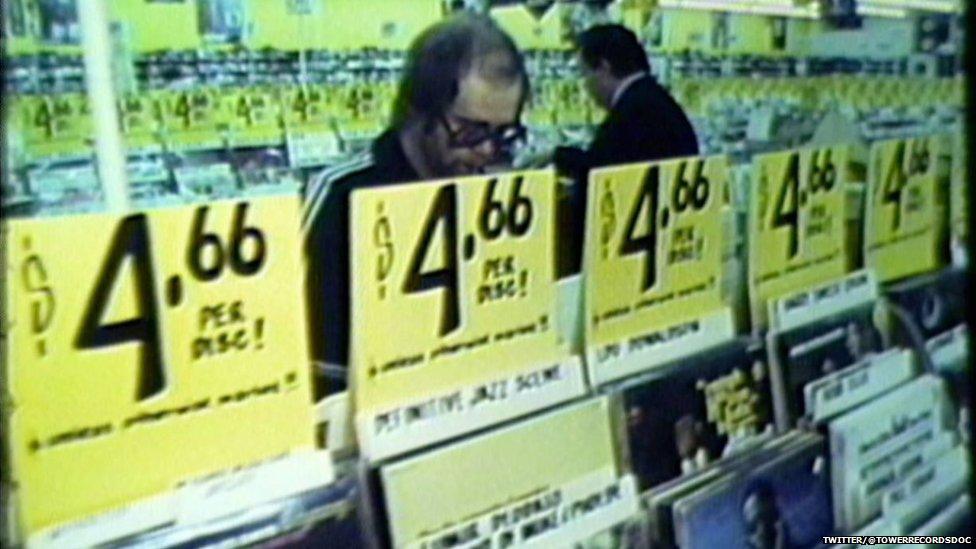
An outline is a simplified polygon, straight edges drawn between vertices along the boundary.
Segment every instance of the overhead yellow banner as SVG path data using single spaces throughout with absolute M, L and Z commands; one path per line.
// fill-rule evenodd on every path
M 880 282 L 885 282 L 935 270 L 946 264 L 948 253 L 948 209 L 946 203 L 950 172 L 950 139 L 943 134 L 919 138 L 894 140 L 877 143 L 872 146 L 869 170 L 869 184 L 865 223 L 865 262 L 867 267 L 874 269 Z
M 753 329 L 767 327 L 767 303 L 772 299 L 843 276 L 851 267 L 847 225 L 848 205 L 847 186 L 852 180 L 849 146 L 836 146 L 827 148 L 794 150 L 756 156 L 752 164 L 753 184 L 751 188 L 748 218 L 749 234 L 748 285 Z
M 585 389 L 578 363 L 574 363 L 556 327 L 557 297 L 554 275 L 554 216 L 555 184 L 552 171 L 534 171 L 359 190 L 353 194 L 351 234 L 359 236 L 352 243 L 352 386 L 361 448 L 365 456 L 378 459 L 538 409 L 580 394 Z
M 585 328 L 588 367 L 595 384 L 638 372 L 729 338 L 735 333 L 730 311 L 722 296 L 724 215 L 728 208 L 728 166 L 724 155 L 597 169 L 590 176 L 584 262 Z
M 608 397 L 600 397 L 538 417 L 385 467 L 380 470 L 393 547 L 443 547 L 456 546 L 501 548 L 511 546 L 568 547 L 637 513 L 637 501 L 633 477 L 623 475 Z
M 12 471 L 23 534 L 118 507 L 135 500 L 175 488 L 180 482 L 313 446 L 313 428 L 305 321 L 301 288 L 297 197 L 273 197 L 116 215 L 106 214 L 10 221 L 3 239 L 7 257 L 5 313 L 10 326 L 5 377 L 10 401 L 5 403 Z

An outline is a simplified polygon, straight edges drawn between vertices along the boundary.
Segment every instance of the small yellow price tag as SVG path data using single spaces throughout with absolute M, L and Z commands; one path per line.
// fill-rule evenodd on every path
M 436 450 L 383 467 L 380 472 L 394 548 L 444 547 L 456 545 L 492 547 L 520 546 L 535 541 L 541 547 L 568 547 L 627 518 L 638 510 L 634 478 L 623 474 L 613 418 L 615 409 L 608 397 L 600 397 Z
M 179 149 L 207 148 L 220 146 L 224 140 L 220 131 L 226 131 L 230 115 L 224 96 L 216 90 L 199 89 L 197 90 L 172 93 L 163 100 L 164 107 L 163 120 L 170 146 Z
M 948 253 L 948 213 L 945 202 L 948 190 L 950 145 L 948 136 L 939 135 L 919 138 L 886 141 L 872 145 L 869 169 L 869 183 L 865 230 L 865 265 L 874 269 L 880 282 L 885 282 L 935 270 L 946 264 Z
M 82 157 L 91 153 L 92 121 L 86 98 L 83 94 L 60 94 L 62 95 L 40 96 L 32 100 L 20 101 L 15 103 L 24 109 L 19 115 L 26 118 L 23 125 L 28 154 L 35 160 Z
M 255 88 L 240 91 L 228 99 L 233 104 L 233 115 L 230 120 L 231 141 L 233 146 L 275 145 L 281 142 L 283 138 L 283 130 L 280 116 L 279 103 L 272 90 L 264 88 Z
M 161 127 L 159 108 L 152 95 L 143 93 L 131 95 L 121 99 L 119 103 L 120 113 L 120 121 L 125 138 L 126 148 L 130 151 L 145 151 L 159 149 L 161 144 L 158 137 Z
M 176 488 L 181 482 L 313 446 L 313 425 L 301 283 L 294 274 L 302 271 L 297 239 L 299 202 L 295 196 L 267 198 L 143 212 L 124 216 L 103 214 L 51 219 L 14 220 L 7 225 L 4 237 L 8 263 L 5 317 L 11 319 L 5 376 L 9 397 L 8 438 L 21 530 L 27 535 L 44 528 L 121 507 L 130 502 Z
M 579 364 L 570 358 L 568 346 L 560 340 L 556 324 L 557 300 L 554 272 L 554 218 L 555 184 L 552 171 L 534 171 L 359 190 L 352 197 L 352 234 L 369 236 L 354 239 L 352 254 L 352 385 L 361 449 L 366 456 L 377 459 L 446 438 L 570 398 L 585 390 Z
M 588 368 L 595 383 L 601 383 L 656 366 L 732 337 L 734 330 L 730 311 L 722 297 L 724 217 L 728 209 L 728 165 L 724 156 L 705 158 L 690 158 L 599 169 L 590 174 L 584 266 L 585 332 Z
M 753 328 L 760 329 L 768 326 L 767 305 L 769 301 L 846 274 L 851 266 L 847 226 L 848 201 L 847 186 L 851 179 L 849 149 L 846 145 L 819 149 L 803 149 L 760 155 L 753 160 L 752 171 L 754 184 L 751 189 L 748 218 L 749 234 L 748 285 Z

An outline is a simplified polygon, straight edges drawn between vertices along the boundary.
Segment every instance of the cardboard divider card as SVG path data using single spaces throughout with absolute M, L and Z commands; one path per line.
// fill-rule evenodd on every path
M 896 522 L 905 530 L 916 527 L 926 519 L 937 513 L 946 502 L 954 499 L 963 493 L 968 486 L 971 467 L 970 458 L 965 445 L 959 444 L 940 455 L 909 476 L 895 488 L 885 494 L 882 500 L 883 516 L 890 522 Z
M 861 270 L 844 277 L 784 295 L 780 298 L 769 302 L 770 331 L 780 331 L 785 332 L 806 325 L 813 324 L 849 310 L 874 303 L 881 294 L 876 279 L 871 271 Z
M 380 472 L 393 547 L 449 547 L 568 546 L 632 517 L 639 510 L 634 479 L 623 473 L 615 439 L 610 401 L 602 396 L 407 459 L 381 467 Z
M 352 234 L 370 236 L 352 240 L 352 390 L 361 453 L 373 461 L 418 448 L 556 404 L 585 393 L 585 382 L 580 362 L 561 338 L 558 323 L 559 310 L 554 271 L 554 219 L 555 183 L 551 171 L 529 171 L 355 191 L 352 198 Z
M 949 252 L 947 239 L 949 211 L 946 204 L 949 182 L 949 138 L 943 134 L 926 137 L 886 141 L 874 144 L 871 149 L 868 176 L 869 185 L 865 221 L 865 265 L 874 270 L 882 283 L 935 270 L 946 264 Z
M 849 410 L 878 396 L 911 379 L 917 373 L 913 353 L 906 349 L 893 349 L 883 353 L 869 356 L 854 365 L 811 382 L 804 387 L 805 411 L 814 422 L 819 422 Z
M 21 321 L 11 324 L 6 375 L 10 400 L 6 418 L 21 530 L 26 533 L 106 511 L 174 488 L 195 478 L 247 466 L 272 457 L 313 448 L 313 424 L 301 284 L 294 276 L 300 269 L 297 196 L 280 196 L 147 211 L 124 216 L 107 214 L 13 221 L 7 224 L 4 244 L 13 277 L 8 285 L 5 314 Z
M 946 388 L 943 381 L 935 376 L 924 375 L 830 422 L 828 426 L 831 455 L 831 472 L 835 520 L 842 531 L 855 531 L 880 515 L 883 495 L 930 460 L 925 456 L 936 457 L 934 450 L 940 441 L 954 435 L 947 426 L 946 409 Z
M 724 222 L 728 205 L 728 165 L 724 156 L 689 158 L 644 164 L 636 164 L 595 170 L 590 174 L 584 256 L 584 329 L 587 364 L 592 382 L 597 385 L 660 366 L 731 339 L 735 332 L 732 311 L 722 292 Z
M 848 186 L 852 180 L 851 149 L 845 145 L 820 149 L 802 149 L 759 155 L 753 159 L 753 178 L 748 213 L 748 284 L 753 330 L 757 332 L 768 326 L 767 302 L 788 293 L 843 276 L 852 266 L 851 251 L 848 247 Z

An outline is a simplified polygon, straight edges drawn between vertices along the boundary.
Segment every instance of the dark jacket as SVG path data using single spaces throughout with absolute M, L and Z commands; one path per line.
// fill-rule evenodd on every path
M 593 168 L 638 162 L 697 155 L 699 151 L 696 137 L 690 122 L 680 106 L 652 76 L 646 75 L 631 83 L 619 98 L 597 130 L 587 150 L 569 147 L 560 147 L 555 150 L 554 161 L 558 172 L 575 180 L 569 206 L 571 212 L 566 216 L 572 218 L 574 226 L 567 229 L 576 234 L 568 239 L 574 242 L 574 248 L 580 248 L 585 217 L 588 172 Z M 573 260 L 578 271 L 579 258 Z
M 325 170 L 312 181 L 306 190 L 303 227 L 307 265 L 306 291 L 309 315 L 310 343 L 313 361 L 342 366 L 348 365 L 348 353 L 350 318 L 350 196 L 353 190 L 416 181 L 421 179 L 409 163 L 401 147 L 396 132 L 389 129 L 375 140 L 369 152 L 348 162 Z
M 685 156 L 698 155 L 697 139 L 691 124 L 682 109 L 664 88 L 648 75 L 635 81 L 626 89 L 598 128 L 587 151 L 570 148 L 557 149 L 555 160 L 558 169 L 575 178 L 582 179 L 591 168 Z

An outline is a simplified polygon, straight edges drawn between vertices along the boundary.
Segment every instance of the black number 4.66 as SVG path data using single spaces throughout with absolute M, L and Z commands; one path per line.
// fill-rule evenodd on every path
M 161 345 L 156 294 L 156 274 L 153 270 L 151 253 L 152 245 L 146 214 L 136 214 L 124 218 L 118 225 L 84 312 L 74 345 L 79 350 L 96 349 L 130 343 L 141 343 L 135 399 L 142 402 L 166 389 Z M 230 238 L 230 245 L 225 247 L 217 235 L 203 230 L 209 207 L 204 205 L 196 210 L 186 252 L 187 267 L 194 278 L 202 282 L 209 282 L 220 276 L 226 262 L 237 275 L 247 276 L 257 273 L 266 261 L 267 247 L 264 235 L 258 228 L 244 226 L 248 203 L 236 204 Z M 112 299 L 112 291 L 124 269 L 127 259 L 131 259 L 137 314 L 133 319 L 108 323 L 102 322 Z M 245 242 L 252 242 L 252 252 L 245 257 Z M 205 265 L 205 250 L 210 250 L 210 261 Z
M 460 327 L 460 307 L 458 251 L 457 189 L 456 184 L 452 183 L 440 187 L 435 195 L 410 260 L 402 291 L 407 295 L 437 288 L 444 289 L 438 334 L 441 338 Z M 489 179 L 477 216 L 477 227 L 484 240 L 492 241 L 503 236 L 506 230 L 511 237 L 525 236 L 531 229 L 534 213 L 532 201 L 522 193 L 524 181 L 523 176 L 516 176 L 513 181 L 507 205 L 494 197 L 498 182 L 497 178 Z M 433 243 L 437 228 L 443 223 L 443 242 L 440 268 L 424 272 L 423 265 Z

